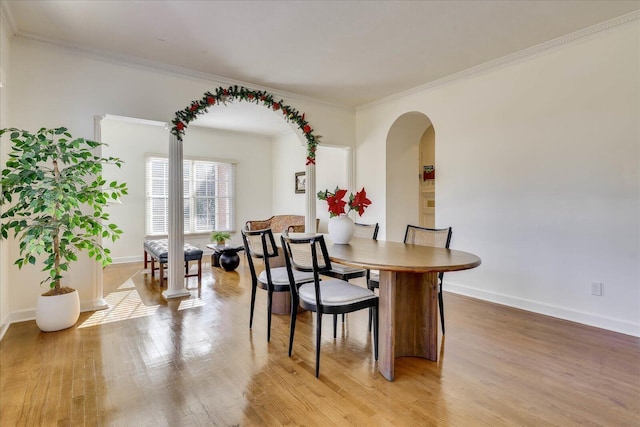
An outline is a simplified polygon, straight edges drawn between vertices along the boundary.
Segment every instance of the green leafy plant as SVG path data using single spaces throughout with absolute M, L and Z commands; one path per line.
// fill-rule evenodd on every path
M 104 267 L 112 262 L 109 249 L 100 245 L 100 238 L 116 240 L 122 232 L 116 225 L 108 222 L 110 216 L 104 210 L 110 200 L 114 201 L 127 194 L 127 184 L 114 181 L 108 184 L 102 177 L 103 165 L 111 164 L 120 167 L 123 162 L 119 158 L 98 156 L 95 151 L 102 143 L 81 138 L 73 138 L 65 127 L 51 129 L 42 128 L 36 133 L 13 128 L 0 130 L 0 137 L 9 132 L 13 148 L 0 177 L 0 207 L 9 206 L 0 216 L 0 239 L 7 239 L 11 229 L 19 243 L 20 258 L 14 262 L 20 268 L 28 264 L 34 264 L 44 256 L 42 271 L 50 273 L 40 284 L 48 284 L 51 290 L 44 295 L 55 295 L 70 292 L 71 288 L 61 287 L 61 281 L 71 262 L 77 261 L 77 251 L 85 251 Z
M 229 233 L 225 232 L 218 231 L 214 231 L 211 235 L 211 241 L 220 243 L 220 242 L 224 243 L 224 241 L 231 238 L 231 236 Z

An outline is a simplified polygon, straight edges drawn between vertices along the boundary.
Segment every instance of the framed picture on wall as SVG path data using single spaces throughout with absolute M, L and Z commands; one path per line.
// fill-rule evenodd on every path
M 306 173 L 304 172 L 296 172 L 295 175 L 295 193 L 301 194 L 305 193 L 306 183 Z

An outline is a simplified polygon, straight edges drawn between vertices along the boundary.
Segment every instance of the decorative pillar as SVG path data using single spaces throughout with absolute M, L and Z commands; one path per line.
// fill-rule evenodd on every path
M 317 233 L 316 224 L 316 220 L 317 216 L 316 211 L 316 165 L 311 163 L 306 166 L 306 192 L 305 190 L 306 202 L 305 233 Z
M 348 189 L 355 194 L 358 190 L 355 185 L 356 181 L 355 172 L 355 161 L 354 150 L 350 147 L 346 147 L 346 173 L 348 181 Z M 355 211 L 350 211 L 348 216 L 356 222 L 357 222 L 357 215 Z
M 93 281 L 93 310 L 99 310 L 110 307 L 104 297 L 103 278 L 103 268 L 100 262 L 93 260 L 92 283 Z M 94 140 L 102 143 L 101 132 L 101 123 L 105 116 L 100 116 L 96 115 L 94 118 Z M 96 155 L 102 155 L 102 146 L 99 146 L 94 150 Z M 102 238 L 101 236 L 97 238 L 100 245 L 102 245 Z
M 190 296 L 190 292 L 186 288 L 184 274 L 184 228 L 183 173 L 183 146 L 174 134 L 170 134 L 169 151 L 169 186 L 168 190 L 169 194 L 168 207 L 168 265 L 167 290 L 162 293 L 166 299 Z

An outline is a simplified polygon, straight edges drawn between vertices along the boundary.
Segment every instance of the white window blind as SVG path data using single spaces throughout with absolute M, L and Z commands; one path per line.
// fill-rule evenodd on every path
M 184 233 L 203 233 L 215 230 L 222 231 L 233 231 L 234 227 L 235 199 L 235 163 L 194 159 L 183 159 L 184 219 Z M 168 231 L 168 189 L 169 171 L 168 158 L 159 156 L 148 156 L 146 163 L 146 235 L 166 235 Z

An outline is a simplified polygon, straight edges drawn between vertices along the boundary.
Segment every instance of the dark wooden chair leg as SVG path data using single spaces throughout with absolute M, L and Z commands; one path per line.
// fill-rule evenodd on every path
M 374 353 L 375 359 L 377 362 L 378 358 L 378 307 L 374 307 L 370 309 L 373 313 L 374 321 L 373 330 L 374 328 Z
M 319 377 L 320 359 L 321 336 L 322 312 L 318 311 L 317 313 L 316 332 L 316 364 L 315 375 L 317 379 Z
M 250 309 L 250 330 L 252 327 L 253 318 L 254 314 L 255 300 L 257 284 L 256 280 L 252 280 L 251 304 Z
M 271 325 L 272 313 L 272 305 L 273 291 L 268 291 L 268 323 L 267 328 L 268 326 L 267 337 L 267 342 L 270 342 Z
M 294 337 L 295 327 L 298 308 L 298 300 L 295 295 L 291 292 L 291 317 L 290 328 L 289 347 L 288 354 L 291 358 Z
M 442 285 L 440 285 L 440 289 L 438 295 L 439 305 L 440 317 L 441 321 L 442 333 L 444 336 L 445 332 L 444 313 L 443 302 Z

